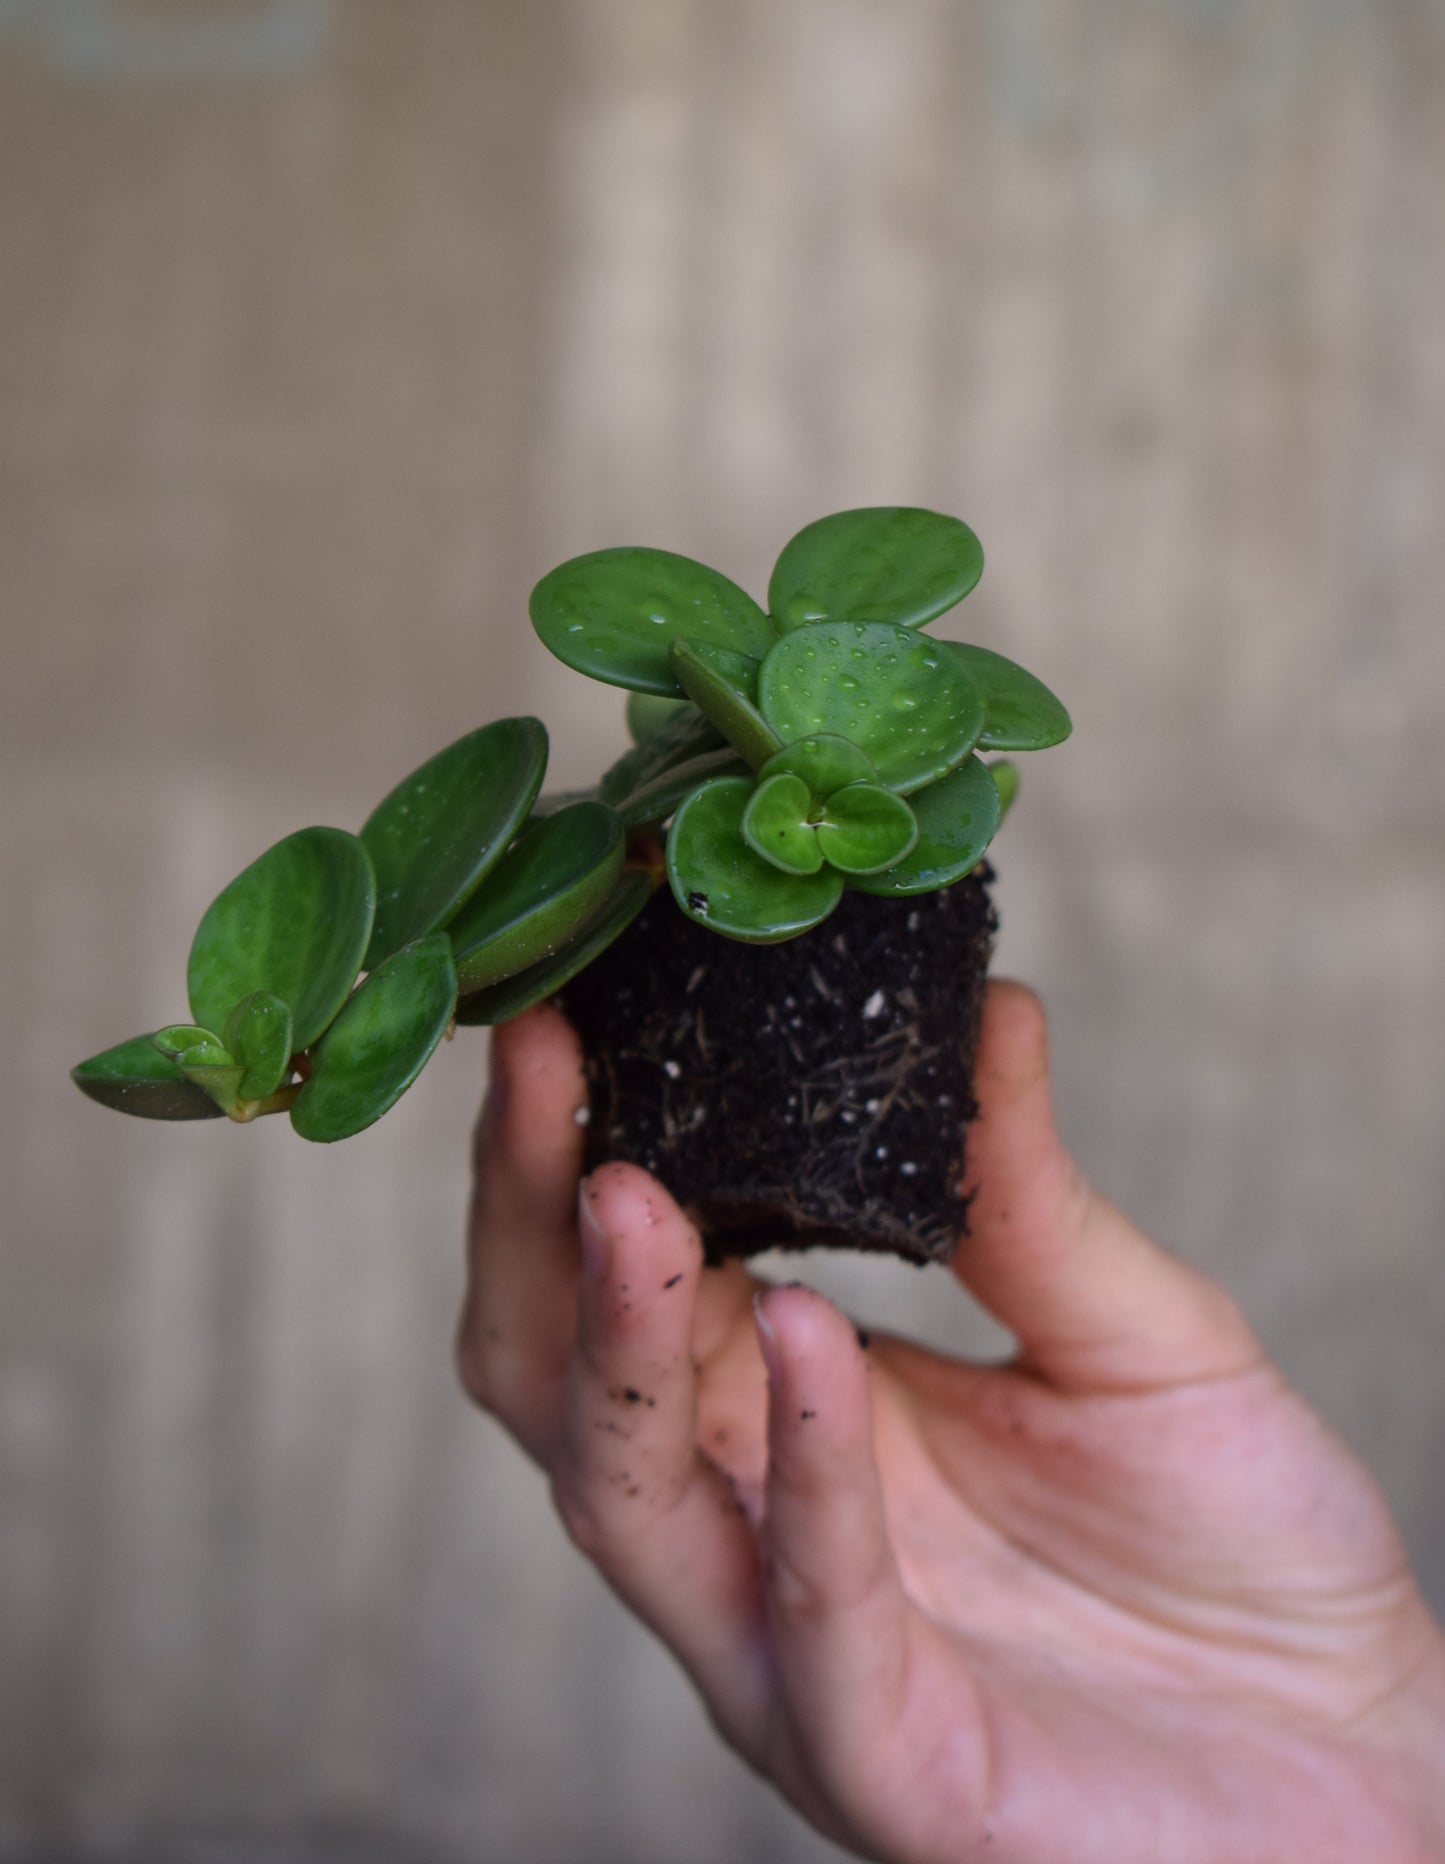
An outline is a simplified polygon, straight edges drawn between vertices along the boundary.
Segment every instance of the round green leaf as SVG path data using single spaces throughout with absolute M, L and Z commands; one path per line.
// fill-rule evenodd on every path
M 493 1025 L 508 1020 L 556 993 L 614 942 L 646 905 L 654 890 L 650 875 L 638 868 L 622 873 L 611 897 L 597 918 L 566 946 L 523 971 L 465 998 L 457 1010 L 457 1022 L 466 1026 Z
M 984 726 L 984 699 L 961 664 L 945 652 L 945 644 L 891 623 L 842 622 L 800 627 L 779 640 L 764 659 L 759 678 L 759 703 L 763 715 L 785 743 L 822 733 L 848 738 L 872 760 L 882 785 L 905 794 L 936 780 L 968 755 Z
M 546 646 L 567 665 L 600 681 L 676 698 L 680 691 L 669 664 L 668 647 L 674 636 L 685 635 L 760 658 L 772 642 L 773 630 L 762 610 L 745 592 L 716 571 L 680 555 L 653 549 L 625 547 L 595 552 L 569 560 L 545 576 L 531 594 L 530 612 L 534 627 Z
M 685 701 L 635 691 L 628 694 L 625 710 L 625 716 L 629 734 L 634 744 L 640 744 L 671 719 L 684 706 Z
M 892 867 L 909 853 L 918 838 L 918 826 L 912 810 L 903 798 L 875 784 L 860 782 L 843 787 L 827 798 L 815 835 L 823 856 L 834 866 L 851 876 L 876 873 Z
M 583 801 L 537 824 L 511 849 L 449 929 L 454 949 L 459 991 L 466 994 L 511 975 L 555 953 L 600 911 L 620 875 L 626 847 L 621 823 L 615 811 L 596 801 Z
M 1066 740 L 1073 728 L 1067 709 L 1041 680 L 1004 656 L 972 644 L 949 642 L 941 644 L 962 664 L 985 697 L 986 723 L 978 743 L 981 749 L 1032 750 L 1047 748 Z
M 649 825 L 661 823 L 671 816 L 688 794 L 702 783 L 716 776 L 752 776 L 749 768 L 731 747 L 725 746 L 675 766 L 645 784 L 616 807 L 624 828 L 629 834 Z
M 140 1035 L 89 1058 L 71 1070 L 71 1078 L 85 1095 L 103 1106 L 145 1118 L 176 1121 L 222 1117 L 222 1111 L 204 1090 L 185 1078 L 175 1060 L 158 1050 L 151 1035 Z
M 800 875 L 817 873 L 823 863 L 823 853 L 816 830 L 808 818 L 814 802 L 811 790 L 801 777 L 790 773 L 780 773 L 763 780 L 753 792 L 741 817 L 741 831 L 749 846 L 767 862 L 785 874 Z
M 238 1089 L 242 1099 L 260 1100 L 275 1092 L 289 1074 L 292 1054 L 292 1019 L 288 1006 L 271 992 L 253 992 L 233 1009 L 224 1028 L 224 1045 L 245 1069 Z
M 670 662 L 675 678 L 697 707 L 721 732 L 754 769 L 780 748 L 780 741 L 756 707 L 758 659 L 707 643 L 677 638 L 671 643 Z
M 748 942 L 773 943 L 799 934 L 826 918 L 841 898 L 842 878 L 827 866 L 812 874 L 787 875 L 757 854 L 744 838 L 741 821 L 755 787 L 748 778 L 719 778 L 694 791 L 679 808 L 667 840 L 667 865 L 674 897 L 686 915 L 717 932 Z
M 456 1005 L 456 979 L 449 940 L 444 933 L 433 933 L 405 947 L 382 963 L 352 996 L 312 1053 L 312 1071 L 291 1109 L 292 1125 L 303 1138 L 328 1143 L 348 1137 L 371 1125 L 390 1109 L 416 1078 L 447 1029 Z
M 1000 805 L 1000 823 L 1006 817 L 1016 798 L 1020 781 L 1018 768 L 1012 761 L 1005 759 L 994 760 L 988 769 L 999 795 Z
M 395 787 L 371 814 L 360 833 L 376 872 L 377 907 L 365 964 L 369 971 L 396 950 L 443 925 L 463 906 L 515 837 L 538 794 L 547 763 L 548 743 L 544 727 L 533 717 L 501 718 L 471 733 L 441 751 Z
M 193 1024 L 178 1024 L 164 1027 L 153 1035 L 151 1040 L 155 1048 L 162 1054 L 172 1059 L 177 1059 L 188 1051 L 206 1044 L 224 1047 L 221 1038 L 212 1030 Z
M 234 1006 L 258 989 L 281 998 L 291 1010 L 296 1049 L 306 1049 L 331 1021 L 350 991 L 366 950 L 375 904 L 375 883 L 367 852 L 359 839 L 337 828 L 302 829 L 272 846 L 223 890 L 204 915 L 192 944 L 188 966 L 190 1009 L 198 1024 L 221 1029 Z
M 236 1060 L 217 1037 L 207 1034 L 203 1039 L 185 1050 L 175 1058 L 184 1072 L 191 1076 L 191 1070 L 234 1071 L 239 1082 L 241 1070 Z
M 858 782 L 876 782 L 878 773 L 870 758 L 849 740 L 832 734 L 815 734 L 784 746 L 762 766 L 758 776 L 764 779 L 783 772 L 795 774 L 806 782 L 815 797 L 823 798 L 846 785 Z
M 223 1112 L 232 1115 L 242 1097 L 241 1090 L 244 1068 L 215 1037 L 208 1037 L 174 1058 L 186 1079 L 206 1092 Z
M 597 800 L 596 787 L 551 792 L 540 795 L 536 798 L 524 829 L 539 821 L 579 802 Z
M 919 508 L 881 507 L 844 511 L 809 524 L 786 545 L 773 571 L 768 594 L 773 622 L 783 632 L 820 621 L 884 621 L 917 628 L 960 602 L 980 580 L 984 562 L 982 546 L 973 531 L 959 520 Z
M 999 823 L 999 793 L 987 766 L 972 756 L 965 763 L 910 799 L 920 834 L 912 850 L 901 862 L 881 873 L 851 880 L 852 886 L 872 894 L 905 895 L 935 890 L 959 880 L 972 871 L 989 845 Z

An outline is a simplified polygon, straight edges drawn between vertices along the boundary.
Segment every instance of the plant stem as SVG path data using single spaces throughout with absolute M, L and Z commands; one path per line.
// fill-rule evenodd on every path
M 638 870 L 648 873 L 655 889 L 666 881 L 666 857 L 660 840 L 653 832 L 629 837 L 623 870 Z
M 238 1100 L 229 1111 L 229 1117 L 237 1123 L 246 1124 L 261 1116 L 289 1111 L 300 1092 L 303 1083 L 295 1082 L 262 1099 L 252 1101 Z

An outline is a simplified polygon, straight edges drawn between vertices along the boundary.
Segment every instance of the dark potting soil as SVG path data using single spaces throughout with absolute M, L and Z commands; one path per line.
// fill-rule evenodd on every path
M 625 934 L 565 989 L 561 1003 L 585 1044 L 591 1103 L 586 1166 L 618 1158 L 641 1165 L 663 1182 L 700 1227 L 711 1262 L 775 1247 L 842 1246 L 897 1254 L 917 1262 L 947 1260 L 967 1222 L 962 1193 L 966 1122 L 974 1116 L 973 1056 L 995 918 L 984 867 L 948 890 L 891 900 L 849 890 L 824 924 L 792 941 L 761 947 L 729 940 L 688 920 L 664 886 Z

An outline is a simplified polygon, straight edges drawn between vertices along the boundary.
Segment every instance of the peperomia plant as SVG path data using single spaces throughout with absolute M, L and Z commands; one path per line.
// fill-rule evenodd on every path
M 125 1042 L 76 1067 L 73 1079 L 95 1101 L 150 1118 L 252 1117 L 285 1109 L 302 1137 L 329 1142 L 363 1130 L 396 1103 L 453 1024 L 495 1024 L 552 995 L 624 932 L 665 876 L 683 914 L 718 933 L 759 945 L 796 937 L 825 920 L 846 889 L 903 897 L 947 887 L 977 867 L 1017 786 L 1016 766 L 978 753 L 1041 749 L 1068 736 L 1068 713 L 1044 684 L 1000 654 L 920 632 L 971 592 L 983 570 L 983 549 L 966 524 L 922 509 L 891 507 L 842 512 L 805 527 L 783 550 L 770 579 L 767 611 L 720 573 L 668 551 L 621 547 L 574 558 L 553 571 L 533 591 L 530 616 L 544 644 L 574 670 L 631 692 L 626 713 L 634 744 L 588 792 L 541 796 L 549 743 L 539 720 L 502 718 L 453 743 L 392 789 L 355 835 L 336 828 L 304 828 L 260 855 L 208 907 L 192 941 L 187 978 L 190 1020 Z

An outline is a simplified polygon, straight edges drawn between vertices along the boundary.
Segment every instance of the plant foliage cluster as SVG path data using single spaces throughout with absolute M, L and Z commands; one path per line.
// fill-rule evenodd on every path
M 770 579 L 767 611 L 720 573 L 673 553 L 635 547 L 599 551 L 561 564 L 533 590 L 530 616 L 543 643 L 572 669 L 630 692 L 626 715 L 634 743 L 589 792 L 543 797 L 548 737 L 536 718 L 501 718 L 450 745 L 394 787 L 355 834 L 327 826 L 299 830 L 260 855 L 209 906 L 192 940 L 187 979 L 190 1020 L 118 1044 L 72 1071 L 81 1090 L 103 1104 L 152 1118 L 252 1117 L 284 1109 L 303 1138 L 331 1142 L 364 1129 L 396 1103 L 453 1024 L 500 1023 L 561 988 L 630 925 L 664 875 L 682 912 L 724 936 L 764 944 L 795 937 L 827 918 L 847 888 L 900 897 L 949 886 L 981 860 L 1017 785 L 1015 765 L 979 754 L 1040 749 L 1068 736 L 1068 713 L 1041 681 L 998 653 L 921 632 L 970 593 L 983 571 L 982 546 L 962 522 L 915 507 L 842 512 L 807 526 L 785 546 Z

